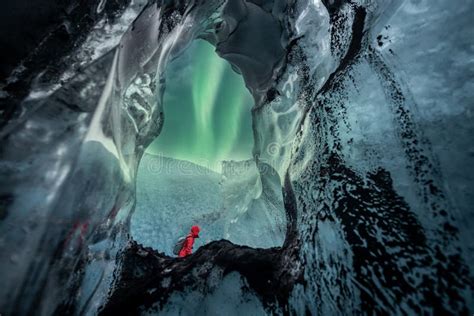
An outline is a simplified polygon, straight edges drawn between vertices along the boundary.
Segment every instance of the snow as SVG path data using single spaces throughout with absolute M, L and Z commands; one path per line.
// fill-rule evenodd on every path
M 131 222 L 132 237 L 140 243 L 172 256 L 172 247 L 179 238 L 188 234 L 192 225 L 199 225 L 201 229 L 200 238 L 196 240 L 194 250 L 214 240 L 226 239 L 237 244 L 263 248 L 281 246 L 284 238 L 286 221 L 282 201 L 281 191 L 271 192 L 273 188 L 269 188 L 266 195 L 262 193 L 259 175 L 253 161 L 235 162 L 227 162 L 223 175 L 201 166 L 185 161 L 145 153 L 141 161 L 137 177 L 137 206 Z M 271 193 L 278 198 L 274 200 L 268 199 Z

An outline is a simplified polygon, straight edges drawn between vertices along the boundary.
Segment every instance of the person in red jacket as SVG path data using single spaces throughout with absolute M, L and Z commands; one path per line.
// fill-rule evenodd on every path
M 200 230 L 199 226 L 192 226 L 190 233 L 187 236 L 180 251 L 178 256 L 181 257 L 185 257 L 193 253 L 192 252 L 192 251 L 195 238 L 199 238 L 199 234 Z

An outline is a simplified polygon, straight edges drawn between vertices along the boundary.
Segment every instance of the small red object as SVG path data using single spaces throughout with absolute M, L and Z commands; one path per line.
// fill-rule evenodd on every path
M 200 230 L 199 226 L 192 226 L 190 233 L 187 235 L 182 248 L 179 253 L 178 257 L 185 257 L 191 254 L 192 252 L 194 242 L 195 238 L 199 238 L 199 234 Z

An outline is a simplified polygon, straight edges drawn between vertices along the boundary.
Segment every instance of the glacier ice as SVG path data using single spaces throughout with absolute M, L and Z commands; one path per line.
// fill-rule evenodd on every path
M 169 300 L 170 303 L 162 310 L 160 310 L 160 315 L 189 315 L 193 314 L 204 315 L 227 315 L 231 316 L 244 315 L 255 316 L 265 314 L 264 308 L 256 296 L 252 293 L 246 290 L 246 283 L 238 273 L 233 272 L 223 278 L 215 287 L 212 292 L 206 295 L 199 291 L 187 293 L 177 293 L 172 295 Z M 154 315 L 157 313 L 152 308 L 144 311 L 142 315 Z
M 219 173 L 198 165 L 185 161 L 145 153 L 141 160 L 137 175 L 137 203 L 130 227 L 132 238 L 144 246 L 148 246 L 173 257 L 172 249 L 178 237 L 185 236 L 192 225 L 199 225 L 201 229 L 200 238 L 196 240 L 195 249 L 214 240 L 226 239 L 236 244 L 262 248 L 282 246 L 286 228 L 286 220 L 278 175 L 268 172 L 260 176 L 253 160 L 238 162 L 224 162 L 224 173 Z
M 71 7 L 53 32 L 2 82 L 1 161 L 0 258 L 0 314 L 65 314 L 161 313 L 177 311 L 184 301 L 203 302 L 202 312 L 220 311 L 232 295 L 230 310 L 284 314 L 468 314 L 473 312 L 473 194 L 473 88 L 472 1 L 376 0 L 216 1 L 150 1 L 122 36 L 123 26 L 92 34 L 97 23 L 128 23 L 130 17 L 102 20 L 102 1 L 95 1 L 84 32 L 68 27 L 82 13 Z M 156 250 L 152 233 L 149 244 L 139 245 L 129 236 L 146 232 L 146 217 L 131 220 L 136 204 L 137 169 L 147 158 L 143 151 L 160 133 L 163 123 L 163 94 L 166 88 L 166 66 L 197 38 L 207 40 L 242 76 L 255 101 L 252 113 L 254 175 L 264 204 L 277 200 L 277 208 L 285 207 L 285 221 L 266 222 L 270 226 L 286 225 L 283 238 L 262 248 L 252 240 L 241 240 L 241 228 L 223 226 L 238 245 L 226 240 L 208 242 L 189 258 L 178 260 Z M 97 43 L 104 43 L 109 35 L 117 45 L 109 51 L 95 50 Z M 137 2 L 123 3 L 117 14 L 138 10 Z M 230 180 L 228 190 L 247 184 L 238 177 Z M 262 218 L 247 221 L 250 230 L 261 226 Z M 170 235 L 162 235 L 163 249 L 168 248 Z M 205 184 L 211 189 L 217 179 L 212 177 Z M 229 198 L 229 208 L 239 206 Z M 58 37 L 68 45 L 56 45 Z

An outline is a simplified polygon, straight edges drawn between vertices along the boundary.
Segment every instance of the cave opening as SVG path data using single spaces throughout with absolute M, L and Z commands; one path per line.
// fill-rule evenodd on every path
M 200 39 L 193 41 L 187 49 L 168 64 L 166 71 L 166 87 L 163 98 L 164 123 L 161 133 L 147 148 L 138 168 L 137 177 L 137 204 L 131 220 L 131 235 L 139 243 L 171 255 L 173 246 L 177 239 L 187 233 L 192 225 L 199 225 L 202 231 L 201 237 L 195 245 L 195 249 L 214 240 L 226 239 L 237 244 L 261 248 L 268 248 L 282 245 L 285 237 L 286 221 L 280 182 L 278 175 L 261 174 L 252 156 L 253 140 L 251 111 L 254 101 L 246 87 L 243 79 L 226 60 L 217 55 L 212 44 Z

